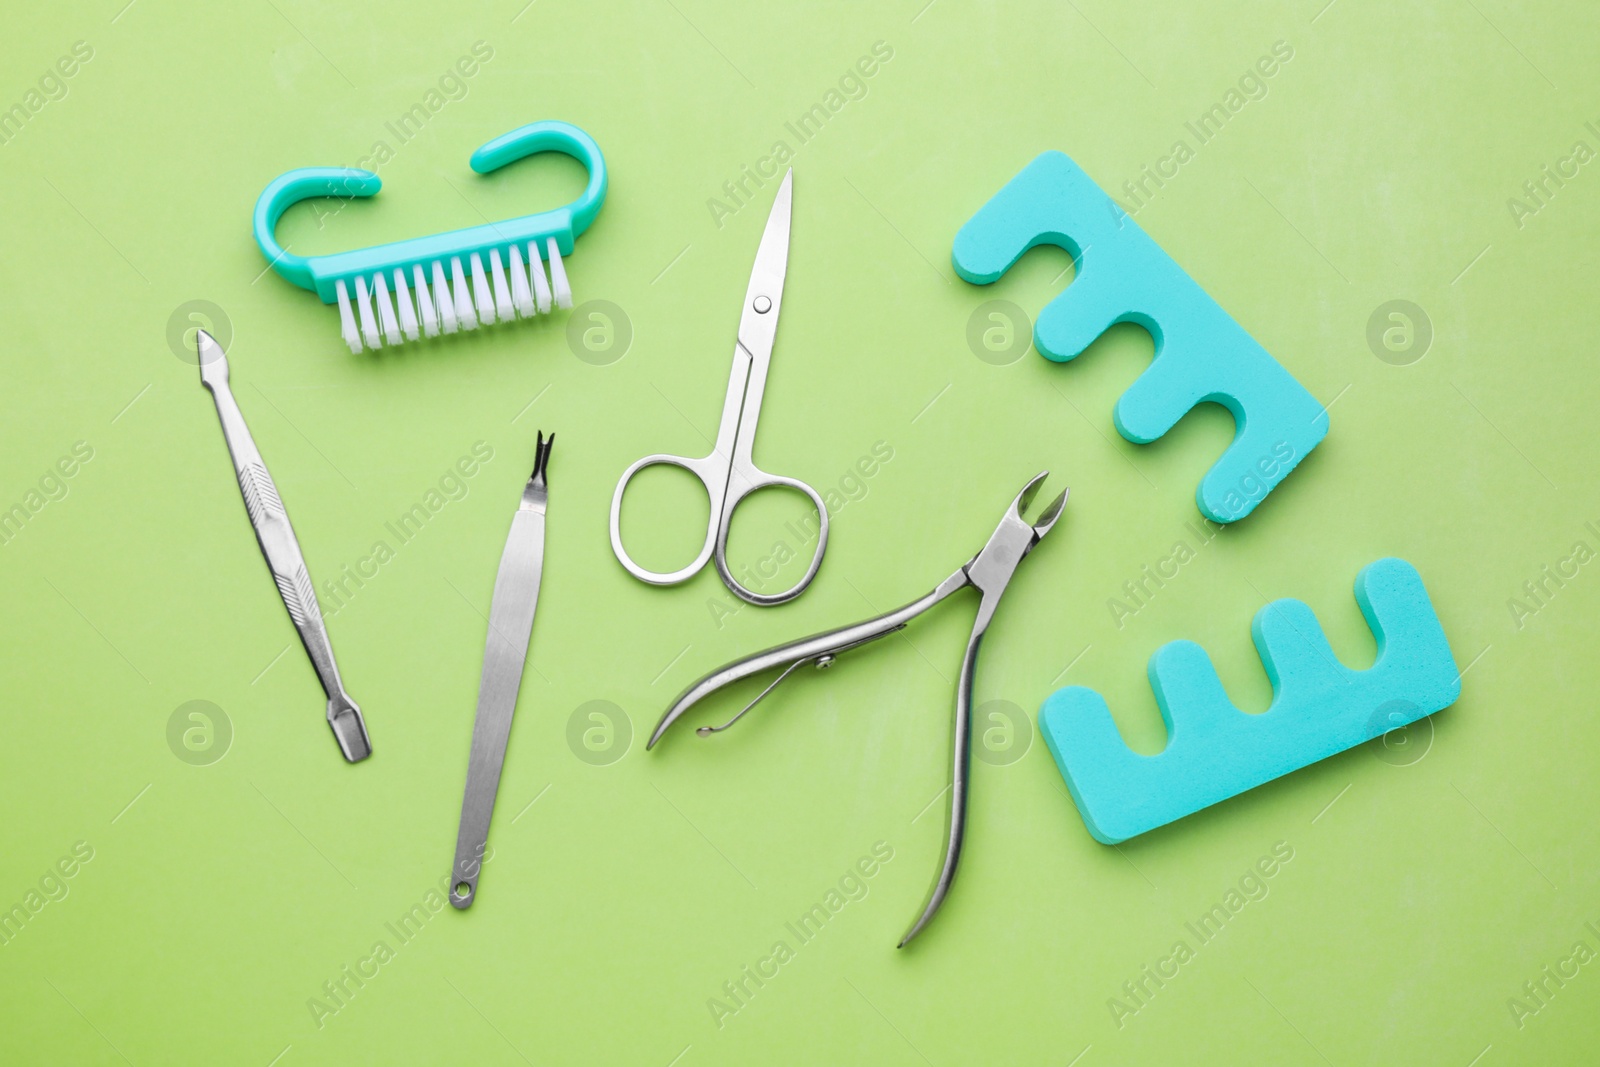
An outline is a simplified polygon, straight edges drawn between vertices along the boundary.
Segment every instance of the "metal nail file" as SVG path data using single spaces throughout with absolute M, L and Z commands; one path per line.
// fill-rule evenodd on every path
M 547 498 L 546 472 L 554 437 L 539 434 L 534 465 L 512 522 L 493 590 L 487 639 L 449 898 L 455 909 L 466 909 L 473 903 L 487 844 L 487 838 L 538 599 L 543 565 Z
M 201 382 L 212 393 L 243 498 L 260 546 L 286 608 L 296 628 L 327 697 L 327 720 L 347 762 L 361 761 L 371 755 L 371 745 L 361 711 L 344 690 L 308 571 L 287 513 L 229 387 L 229 368 L 223 348 L 202 329 L 197 338 Z

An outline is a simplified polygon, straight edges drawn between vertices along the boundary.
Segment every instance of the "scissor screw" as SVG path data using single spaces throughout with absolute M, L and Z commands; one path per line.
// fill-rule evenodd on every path
M 754 309 L 759 313 L 764 314 L 771 310 L 772 304 L 770 298 L 764 295 L 756 296 L 753 302 Z
M 815 665 L 817 670 L 824 670 L 832 666 L 835 660 L 835 655 L 830 653 L 819 656 L 816 660 Z

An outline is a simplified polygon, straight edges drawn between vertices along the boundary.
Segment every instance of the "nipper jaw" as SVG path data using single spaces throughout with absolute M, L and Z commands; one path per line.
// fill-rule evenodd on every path
M 969 582 L 979 590 L 990 612 L 1003 594 L 1021 562 L 1058 522 L 1067 499 L 1069 490 L 1063 490 L 1040 515 L 1037 522 L 1030 524 L 1022 517 L 1048 475 L 1046 470 L 1033 478 L 1018 494 L 983 548 L 963 569 Z M 985 609 L 980 606 L 980 617 Z

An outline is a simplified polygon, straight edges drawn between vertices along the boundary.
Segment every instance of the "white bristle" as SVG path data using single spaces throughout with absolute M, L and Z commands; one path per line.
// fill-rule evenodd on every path
M 441 321 L 443 334 L 451 334 L 457 332 L 458 324 L 450 291 L 442 263 L 436 260 L 432 265 L 433 296 Z
M 509 251 L 509 270 L 511 281 L 512 299 L 519 314 L 524 318 L 532 318 L 536 313 L 528 278 L 518 246 L 512 245 Z
M 403 343 L 404 339 L 400 331 L 395 312 L 382 271 L 374 275 L 372 288 L 386 344 L 393 346 Z
M 468 267 L 459 256 L 450 256 L 448 269 L 442 260 L 432 261 L 430 274 L 422 264 L 413 264 L 409 280 L 404 266 L 355 278 L 353 297 L 346 278 L 335 281 L 342 339 L 354 353 L 455 332 L 547 313 L 554 307 L 571 309 L 573 294 L 556 238 L 550 237 L 541 251 L 536 242 L 527 243 L 525 261 L 521 246 L 489 249 L 487 269 L 481 251 L 468 254 Z
M 466 330 L 476 329 L 479 323 L 474 311 L 460 257 L 455 255 L 451 260 L 451 272 L 452 292 L 456 316 L 460 328 Z
M 528 246 L 528 263 L 530 278 L 533 284 L 537 305 L 537 309 L 540 314 L 548 313 L 553 305 L 550 288 L 545 276 L 545 271 L 540 253 L 535 242 L 530 242 Z
M 363 277 L 357 275 L 356 284 L 357 309 L 359 314 L 361 333 L 367 346 L 373 348 L 381 348 L 382 344 L 374 318 L 368 289 Z
M 393 272 L 394 292 L 401 330 L 408 341 L 418 340 L 420 334 L 412 300 L 403 269 L 397 267 Z
M 470 261 L 472 292 L 479 320 L 484 325 L 493 325 L 496 321 L 495 307 L 483 264 L 480 254 L 475 252 L 470 255 Z
M 570 309 L 572 305 L 572 292 L 555 238 L 547 238 L 547 247 L 552 289 L 556 306 L 563 309 Z
M 490 253 L 490 275 L 492 283 L 497 319 L 510 322 L 515 318 L 508 285 L 499 250 L 494 248 Z
M 418 309 L 418 315 L 425 337 L 432 338 L 439 334 L 439 325 L 421 264 L 413 266 L 413 279 Z
M 345 281 L 341 279 L 336 282 L 336 288 L 341 324 L 341 336 L 354 354 L 363 352 L 363 346 L 352 308 L 348 291 Z

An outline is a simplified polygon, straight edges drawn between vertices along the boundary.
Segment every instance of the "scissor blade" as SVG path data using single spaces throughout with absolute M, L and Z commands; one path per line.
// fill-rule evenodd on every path
M 792 168 L 784 177 L 769 215 L 753 268 L 741 317 L 739 336 L 741 342 L 751 355 L 759 359 L 769 357 L 772 350 L 787 268 L 792 212 Z

